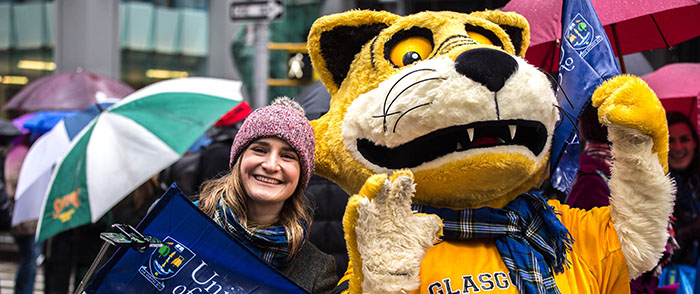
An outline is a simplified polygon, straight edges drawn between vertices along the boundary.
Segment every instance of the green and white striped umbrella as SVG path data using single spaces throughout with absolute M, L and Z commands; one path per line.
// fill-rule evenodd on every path
M 88 124 L 73 140 L 67 152 L 54 169 L 39 219 L 37 241 L 41 241 L 62 231 L 96 221 L 127 195 L 151 177 L 180 158 L 199 137 L 224 114 L 243 101 L 240 90 L 241 82 L 210 78 L 184 78 L 158 82 L 135 92 L 105 110 Z

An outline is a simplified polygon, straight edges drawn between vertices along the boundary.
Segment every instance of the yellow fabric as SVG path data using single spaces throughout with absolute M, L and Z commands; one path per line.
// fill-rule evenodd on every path
M 518 49 L 522 58 L 529 42 L 529 27 L 525 18 L 513 12 L 485 11 L 468 14 L 445 11 L 440 12 L 428 11 L 408 16 L 400 16 L 384 11 L 355 10 L 322 17 L 315 22 L 310 31 L 307 44 L 313 66 L 332 97 L 329 111 L 322 117 L 311 122 L 316 136 L 315 172 L 338 184 L 350 195 L 357 193 L 368 178 L 376 172 L 356 160 L 359 155 L 347 149 L 342 137 L 343 121 L 347 109 L 357 97 L 375 88 L 380 83 L 401 70 L 387 62 L 380 62 L 378 58 L 387 49 L 383 46 L 397 33 L 415 27 L 430 29 L 435 44 L 443 43 L 456 35 L 466 34 L 465 24 L 477 25 L 492 33 L 503 43 L 503 48 L 484 44 L 471 44 L 469 48 L 489 48 L 499 50 L 515 55 L 516 49 L 508 33 L 500 25 L 519 29 L 519 39 L 523 41 Z M 415 199 L 426 205 L 439 206 L 455 203 L 455 208 L 465 208 L 460 203 L 469 203 L 471 207 L 490 205 L 486 202 L 506 203 L 532 188 L 532 183 L 540 183 L 542 175 L 548 165 L 546 160 L 536 167 L 530 160 L 509 153 L 481 156 L 476 156 L 472 159 L 452 163 L 443 167 L 425 170 L 415 173 L 416 190 Z M 337 84 L 327 62 L 347 52 L 324 52 L 321 39 L 336 28 L 357 28 L 356 34 L 362 34 L 359 28 L 378 24 L 390 26 L 365 45 L 353 56 L 350 68 L 342 84 Z M 456 58 L 462 50 L 448 50 L 447 53 L 433 54 L 428 58 Z M 481 185 L 478 189 L 474 187 L 475 183 Z
M 598 108 L 598 114 L 600 122 L 607 125 L 616 124 L 639 130 L 644 134 L 652 136 L 654 142 L 653 150 L 657 155 L 664 171 L 668 173 L 668 131 L 664 108 L 654 92 L 650 88 L 641 78 L 627 74 L 623 74 L 610 79 L 599 86 L 592 96 L 592 105 Z
M 613 229 L 608 208 L 596 208 L 589 211 L 572 208 L 550 199 L 549 204 L 562 214 L 558 217 L 569 230 L 575 241 L 572 251 L 568 253 L 567 258 L 571 267 L 563 273 L 555 276 L 559 290 L 563 293 L 614 293 L 618 294 L 630 293 L 628 275 L 624 258 L 617 235 Z M 441 242 L 429 249 L 421 263 L 421 283 L 419 289 L 411 292 L 415 294 L 442 293 L 471 293 L 482 292 L 495 293 L 518 293 L 508 275 L 508 271 L 497 250 L 494 239 L 475 239 L 467 241 L 453 242 Z M 341 283 L 351 277 L 353 271 L 351 265 Z
M 329 112 L 312 122 L 316 137 L 316 172 L 338 184 L 351 195 L 343 222 L 350 262 L 361 269 L 363 263 L 357 248 L 355 228 L 358 221 L 358 208 L 363 197 L 371 198 L 378 194 L 388 176 L 375 174 L 390 171 L 372 166 L 363 160 L 357 148 L 350 148 L 355 139 L 351 122 L 345 122 L 348 109 L 355 100 L 379 88 L 381 83 L 400 73 L 402 69 L 386 59 L 385 52 L 391 52 L 393 41 L 398 34 L 416 27 L 430 31 L 434 47 L 430 59 L 444 58 L 453 60 L 465 50 L 488 48 L 523 57 L 529 44 L 530 30 L 526 19 L 514 12 L 486 11 L 463 14 L 455 12 L 423 12 L 413 15 L 401 16 L 386 12 L 354 10 L 320 18 L 311 28 L 307 44 L 314 69 L 332 96 Z M 485 207 L 502 207 L 520 194 L 538 186 L 546 178 L 549 164 L 547 150 L 537 162 L 532 157 L 506 151 L 482 153 L 413 171 L 416 191 L 412 200 L 416 204 L 457 209 Z M 607 208 L 584 211 L 569 208 L 556 202 L 551 203 L 563 214 L 559 217 L 575 238 L 574 250 L 568 257 L 572 266 L 564 273 L 555 277 L 562 293 L 629 293 L 626 264 Z M 465 293 L 464 276 L 471 276 L 477 287 L 493 285 L 493 290 L 478 289 L 480 293 L 517 293 L 513 287 L 500 291 L 497 286 L 510 281 L 506 269 L 492 240 L 473 240 L 465 242 L 443 242 L 428 251 L 421 265 L 422 285 L 417 293 L 430 293 L 429 286 L 435 282 L 434 292 L 446 294 Z M 599 117 L 607 124 L 611 123 L 638 129 L 654 138 L 654 148 L 663 166 L 667 168 L 668 137 L 663 109 L 654 95 L 640 79 L 622 75 L 600 86 L 592 98 L 594 106 L 599 107 Z M 493 40 L 494 35 L 503 46 L 464 42 L 436 49 L 456 36 L 468 34 L 465 25 L 478 26 Z M 340 281 L 349 284 L 352 293 L 361 293 L 362 273 L 358 271 L 354 276 L 350 265 L 347 275 Z M 428 119 L 420 118 L 420 122 L 427 130 L 431 125 Z M 354 43 L 343 42 L 348 40 L 364 40 Z M 446 287 L 446 278 L 451 288 Z

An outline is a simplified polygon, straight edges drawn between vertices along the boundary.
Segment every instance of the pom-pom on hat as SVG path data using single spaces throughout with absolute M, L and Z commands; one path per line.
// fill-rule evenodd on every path
M 240 129 L 237 133 L 232 144 L 229 167 L 232 168 L 233 164 L 242 153 L 248 145 L 257 139 L 267 137 L 277 137 L 283 140 L 293 148 L 299 157 L 301 169 L 300 188 L 304 189 L 307 185 L 314 171 L 315 139 L 313 129 L 307 118 L 305 116 L 303 108 L 296 102 L 286 97 L 281 97 L 274 100 L 271 105 L 254 110 L 244 121 Z

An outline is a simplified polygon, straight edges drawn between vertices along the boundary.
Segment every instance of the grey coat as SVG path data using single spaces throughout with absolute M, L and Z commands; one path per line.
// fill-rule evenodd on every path
M 289 262 L 278 269 L 293 281 L 305 289 L 313 294 L 320 294 L 331 293 L 336 285 L 338 280 L 336 273 L 335 259 L 331 256 L 324 253 L 314 246 L 311 242 L 307 241 L 302 247 L 300 252 Z

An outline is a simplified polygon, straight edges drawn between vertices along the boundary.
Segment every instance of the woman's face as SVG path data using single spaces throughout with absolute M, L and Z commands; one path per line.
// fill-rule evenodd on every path
M 299 157 L 289 144 L 279 138 L 273 137 L 268 138 L 263 138 L 253 141 L 246 149 L 242 155 L 240 167 L 240 174 L 243 186 L 253 205 L 259 204 L 264 205 L 275 204 L 282 205 L 294 192 L 298 184 L 300 176 L 300 166 Z
M 696 143 L 693 139 L 695 135 L 689 127 L 684 123 L 677 123 L 669 126 L 669 165 L 672 170 L 678 170 L 676 171 L 684 170 L 689 166 L 695 154 L 696 147 Z

